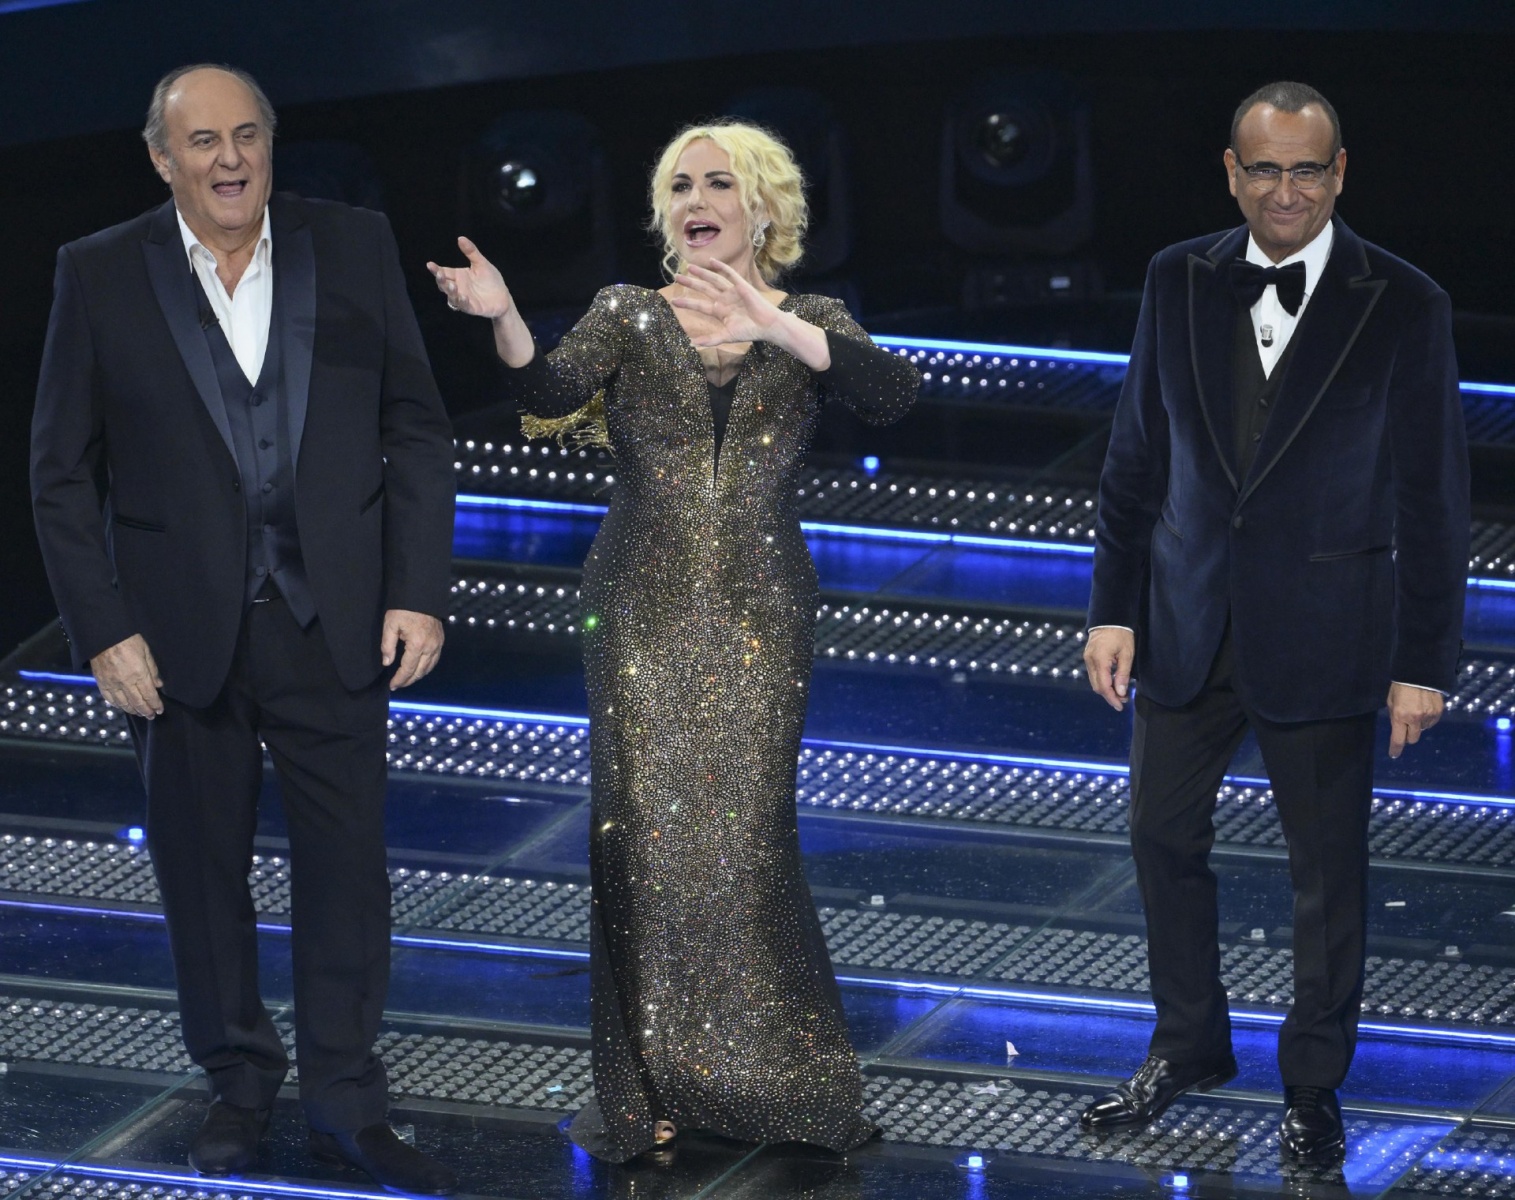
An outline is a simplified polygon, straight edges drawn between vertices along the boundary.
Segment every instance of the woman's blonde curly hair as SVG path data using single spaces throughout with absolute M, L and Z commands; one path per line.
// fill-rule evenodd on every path
M 803 256 L 802 239 L 809 223 L 802 173 L 787 146 L 777 136 L 757 125 L 732 119 L 721 119 L 684 128 L 666 146 L 650 176 L 650 230 L 659 234 L 664 242 L 663 270 L 670 282 L 683 266 L 670 218 L 673 176 L 680 158 L 691 142 L 707 138 L 727 152 L 748 220 L 749 237 L 767 220 L 763 245 L 755 250 L 755 266 L 762 278 L 771 285 Z M 602 390 L 582 409 L 561 418 L 522 417 L 522 429 L 528 438 L 552 438 L 565 448 L 613 448 L 608 432 Z
M 678 231 L 671 226 L 672 181 L 680 157 L 692 142 L 706 138 L 727 152 L 748 219 L 749 237 L 767 220 L 763 245 L 755 251 L 755 267 L 769 285 L 800 260 L 809 217 L 803 176 L 789 148 L 773 132 L 751 123 L 725 118 L 685 127 L 666 145 L 651 175 L 649 194 L 651 213 L 649 229 L 661 236 L 665 250 L 662 261 L 665 276 L 670 280 L 684 265 L 676 247 Z

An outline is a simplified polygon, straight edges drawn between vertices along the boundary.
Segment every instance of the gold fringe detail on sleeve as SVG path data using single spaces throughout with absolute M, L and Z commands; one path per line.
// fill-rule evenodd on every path
M 557 441 L 560 447 L 567 449 L 602 448 L 613 451 L 608 431 L 605 409 L 605 393 L 603 388 L 582 408 L 566 416 L 552 419 L 523 415 L 521 422 L 522 431 L 528 439 L 549 438 Z

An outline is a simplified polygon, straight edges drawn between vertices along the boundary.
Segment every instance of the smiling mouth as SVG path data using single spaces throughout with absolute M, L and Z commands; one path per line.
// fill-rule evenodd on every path
M 212 185 L 212 189 L 221 199 L 234 199 L 240 197 L 247 188 L 247 180 L 235 180 L 219 182 Z
M 697 221 L 690 221 L 685 224 L 683 232 L 686 245 L 692 248 L 700 248 L 715 240 L 721 232 L 720 227 L 709 222 Z

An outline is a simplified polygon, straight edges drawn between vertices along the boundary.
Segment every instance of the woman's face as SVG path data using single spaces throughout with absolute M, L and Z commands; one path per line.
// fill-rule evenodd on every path
M 706 138 L 691 142 L 679 157 L 671 182 L 670 225 L 679 256 L 687 263 L 709 268 L 718 260 L 747 275 L 754 255 L 746 210 L 726 151 Z

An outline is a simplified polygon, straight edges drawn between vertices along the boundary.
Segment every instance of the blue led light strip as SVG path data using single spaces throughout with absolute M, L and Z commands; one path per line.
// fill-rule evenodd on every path
M 965 342 L 874 333 L 869 335 L 876 344 L 886 347 L 947 354 L 956 353 L 985 355 L 1007 358 L 1088 363 L 1126 367 L 1129 362 L 1129 354 L 992 343 Z
M 802 745 L 811 750 L 836 750 L 892 756 L 972 761 L 1091 774 L 1124 775 L 1130 773 L 1127 764 L 1092 760 L 1065 759 L 1003 753 L 814 738 L 805 738 Z M 393 713 L 557 726 L 588 727 L 588 718 L 584 716 L 394 700 L 389 704 Z M 1515 797 L 1396 788 L 1375 788 L 1375 795 L 1426 802 L 1474 806 L 1515 808 Z M 92 677 L 23 670 L 17 674 L 30 681 L 93 687 Z M 1226 776 L 1228 785 L 1265 788 L 1271 786 L 1267 779 L 1244 776 Z
M 1129 364 L 1129 354 L 990 343 L 965 342 L 884 334 L 871 334 L 872 340 L 882 346 L 930 353 L 987 355 L 993 357 L 1093 364 L 1124 367 Z M 1459 389 L 1464 393 L 1509 396 L 1515 396 L 1515 385 L 1479 382 L 1462 382 Z
M 285 1182 L 241 1179 L 234 1177 L 207 1178 L 188 1171 L 179 1172 L 109 1166 L 85 1162 L 0 1155 L 0 1167 L 41 1172 L 64 1171 L 68 1173 L 117 1180 L 152 1182 L 228 1197 L 233 1190 L 253 1194 L 330 1198 L 334 1200 L 394 1200 L 391 1194 L 381 1191 L 293 1184 Z
M 947 982 L 883 977 L 837 975 L 838 983 L 902 992 L 1016 1003 L 1053 1008 L 1105 1012 L 1114 1015 L 1136 1015 L 1149 1018 L 1156 1011 L 1150 1001 L 1038 991 L 980 985 L 960 985 Z M 1394 1040 L 1413 1040 L 1487 1046 L 1515 1049 L 1515 1033 L 1499 1033 L 1361 1021 L 1358 1029 Z M 1233 1007 L 1229 1010 L 1231 1019 L 1236 1023 L 1266 1026 L 1282 1025 L 1285 1013 Z
M 579 961 L 588 960 L 589 951 L 566 947 L 536 946 L 503 942 L 491 942 L 410 934 L 393 934 L 390 940 L 396 944 L 436 950 L 457 950 Z M 164 912 L 105 908 L 94 906 L 0 898 L 0 910 L 11 910 L 141 921 L 162 924 L 165 920 Z M 288 935 L 291 931 L 289 924 L 259 921 L 255 927 L 261 932 Z
M 608 511 L 607 506 L 571 502 L 459 493 L 455 499 L 459 508 L 505 508 L 567 514 L 602 516 Z
M 86 2 L 86 0 L 0 0 L 0 16 L 13 13 L 37 9 L 61 6 Z
M 905 542 L 1082 557 L 1092 557 L 1095 548 L 1089 544 L 1033 540 L 987 535 L 887 527 L 801 521 L 803 533 L 878 541 Z M 456 500 L 459 509 L 503 509 L 602 517 L 607 510 L 605 506 L 466 493 L 458 493 Z M 1470 588 L 1515 591 L 1515 580 L 1470 576 L 1466 581 Z
M 801 528 L 804 533 L 884 541 L 973 546 L 1055 554 L 1093 556 L 1093 547 L 1089 545 L 899 528 L 802 521 Z M 467 493 L 459 493 L 455 499 L 460 509 L 508 509 L 582 516 L 603 516 L 607 510 L 606 506 Z

